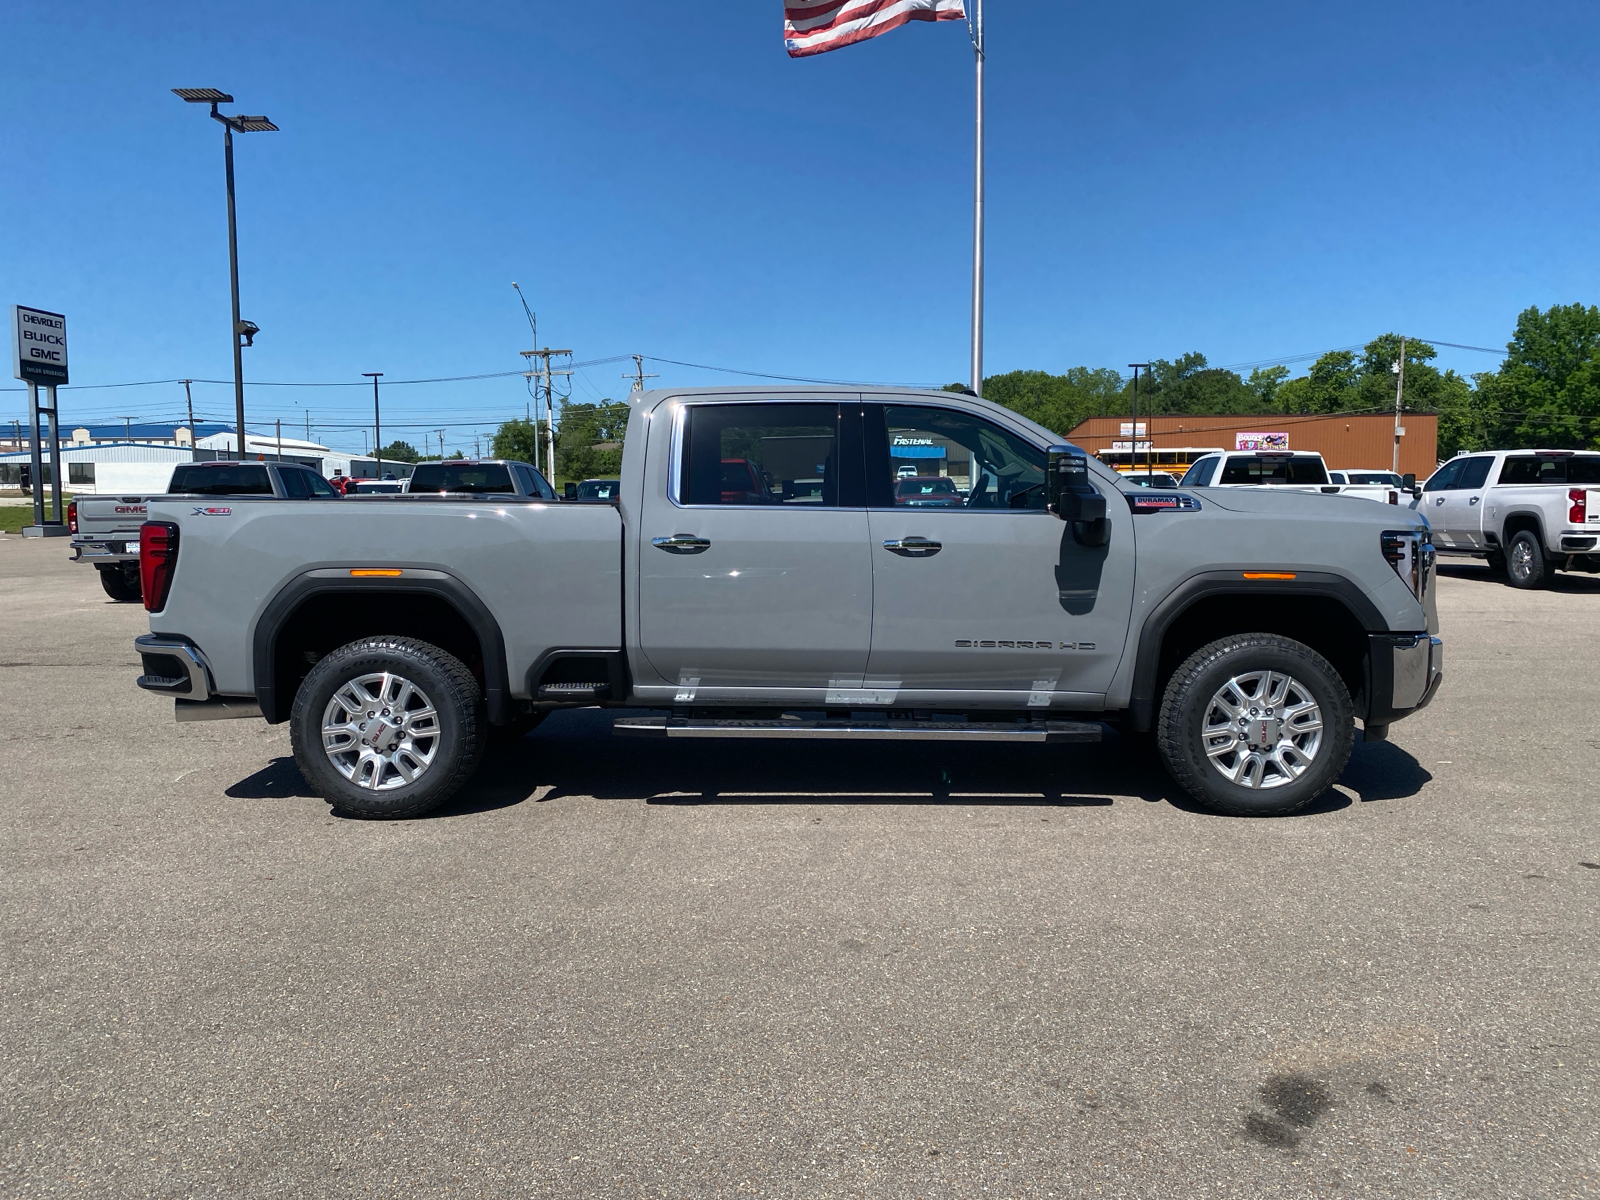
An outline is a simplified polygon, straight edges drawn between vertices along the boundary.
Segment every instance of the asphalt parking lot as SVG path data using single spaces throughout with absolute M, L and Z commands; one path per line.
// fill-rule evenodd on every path
M 1336 795 L 1291 820 L 1228 820 L 1193 809 L 1135 745 L 906 751 L 613 741 L 597 713 L 562 714 L 492 760 L 462 799 L 433 817 L 394 824 L 335 819 L 298 778 L 284 728 L 253 721 L 177 726 L 166 702 L 133 688 L 142 608 L 112 604 L 60 545 L 0 536 L 0 897 L 0 1195 L 860 1197 L 1555 1197 L 1600 1195 L 1600 922 L 1596 637 L 1600 579 L 1562 576 L 1551 592 L 1517 593 L 1472 567 L 1446 568 L 1440 593 L 1448 677 L 1434 706 L 1356 753 Z

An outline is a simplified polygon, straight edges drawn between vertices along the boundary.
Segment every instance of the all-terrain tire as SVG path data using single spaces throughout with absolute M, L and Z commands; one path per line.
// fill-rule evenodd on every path
M 1507 548 L 1507 579 L 1511 586 L 1524 590 L 1532 590 L 1547 587 L 1554 572 L 1546 556 L 1537 534 L 1530 530 L 1521 530 L 1513 536 Z
M 487 725 L 483 695 L 471 672 L 453 655 L 417 638 L 373 635 L 348 644 L 321 658 L 299 687 L 290 715 L 291 744 L 297 765 L 308 783 L 342 813 L 365 818 L 415 817 L 449 800 L 472 776 L 483 754 Z M 325 726 L 335 749 L 326 749 Z
M 121 603 L 136 603 L 142 601 L 142 585 L 137 569 L 129 570 L 121 564 L 96 564 L 96 570 L 105 593 L 114 601 Z
M 1323 656 L 1300 642 L 1274 634 L 1246 633 L 1225 637 L 1196 650 L 1173 673 L 1164 692 L 1157 727 L 1157 749 L 1174 780 L 1199 803 L 1222 814 L 1245 816 L 1280 816 L 1295 813 L 1327 791 L 1341 774 L 1350 756 L 1354 735 L 1354 708 L 1344 680 Z M 1258 753 L 1244 740 L 1230 751 L 1224 738 L 1247 730 L 1264 732 L 1269 726 L 1256 724 L 1256 717 L 1281 720 L 1286 710 L 1293 714 L 1274 737 L 1272 757 Z M 1280 705 L 1247 702 L 1234 714 L 1217 704 L 1222 695 L 1249 697 L 1250 687 L 1277 689 L 1279 677 L 1288 677 Z M 1264 761 L 1255 786 L 1233 781 L 1224 771 L 1244 764 L 1243 777 L 1249 780 L 1252 754 Z M 1321 723 L 1314 731 L 1308 723 L 1319 713 Z

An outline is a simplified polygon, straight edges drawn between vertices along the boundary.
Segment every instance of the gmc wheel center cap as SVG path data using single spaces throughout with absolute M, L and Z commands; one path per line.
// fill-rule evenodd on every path
M 1268 749 L 1276 746 L 1282 738 L 1283 724 L 1281 717 L 1275 715 L 1272 709 L 1252 709 L 1249 714 L 1239 717 L 1241 738 L 1253 749 Z

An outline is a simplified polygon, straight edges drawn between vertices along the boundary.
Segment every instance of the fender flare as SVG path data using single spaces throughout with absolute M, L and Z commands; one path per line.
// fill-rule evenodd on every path
M 459 579 L 442 571 L 407 568 L 403 577 L 353 578 L 347 568 L 324 568 L 304 572 L 287 582 L 263 609 L 252 634 L 252 657 L 256 699 L 268 723 L 280 723 L 288 718 L 293 696 L 279 696 L 274 675 L 277 637 L 284 624 L 306 599 L 325 594 L 401 593 L 440 598 L 460 616 L 477 638 L 482 652 L 487 715 L 491 725 L 502 725 L 514 718 L 504 637 L 496 619 L 475 593 Z
M 1153 727 L 1161 649 L 1170 626 L 1186 611 L 1201 600 L 1223 595 L 1249 596 L 1279 595 L 1327 598 L 1341 603 L 1367 633 L 1387 633 L 1388 627 L 1376 606 L 1355 582 L 1337 573 L 1296 571 L 1296 579 L 1243 583 L 1239 570 L 1202 572 L 1179 583 L 1153 606 L 1140 631 L 1128 712 L 1134 729 L 1144 733 Z

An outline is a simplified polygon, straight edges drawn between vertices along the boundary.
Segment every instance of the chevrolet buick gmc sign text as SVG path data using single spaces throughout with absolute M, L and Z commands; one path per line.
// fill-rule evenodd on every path
M 13 312 L 14 377 L 57 387 L 69 383 L 65 315 L 15 305 Z

